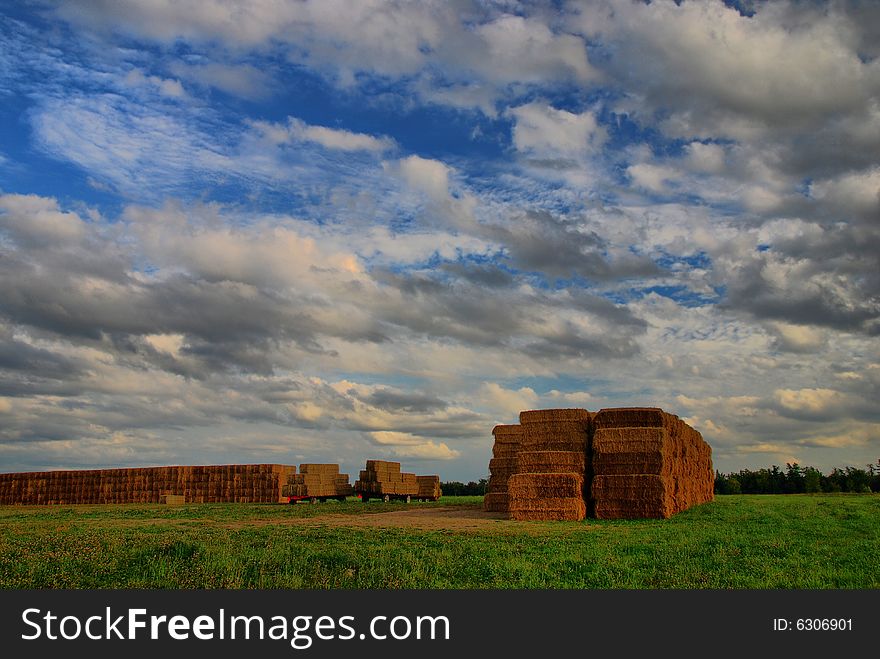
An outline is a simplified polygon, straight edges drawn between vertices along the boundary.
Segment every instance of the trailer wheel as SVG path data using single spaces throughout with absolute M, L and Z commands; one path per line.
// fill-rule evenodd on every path
M 409 495 L 408 494 L 405 498 L 405 501 L 408 505 L 411 501 L 411 496 Z
M 310 504 L 317 504 L 318 502 L 318 501 L 317 497 L 311 497 L 309 501 L 310 501 Z
M 383 501 L 386 503 L 390 502 L 390 496 L 391 495 L 385 494 L 383 498 Z

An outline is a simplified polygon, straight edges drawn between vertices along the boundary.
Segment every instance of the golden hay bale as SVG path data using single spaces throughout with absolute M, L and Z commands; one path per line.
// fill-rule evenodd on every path
M 617 451 L 634 450 L 634 446 L 641 447 L 636 450 L 661 450 L 668 439 L 667 430 L 661 426 L 656 427 L 613 427 L 597 428 L 593 435 L 592 444 L 593 450 Z
M 339 472 L 339 464 L 334 464 L 305 463 L 300 465 L 299 468 L 300 473 L 304 474 L 321 475 L 337 475 Z
M 369 471 L 373 471 L 386 470 L 395 473 L 400 473 L 401 463 L 395 462 L 376 460 L 366 460 L 366 469 Z
M 660 427 L 664 425 L 667 414 L 661 408 L 641 407 L 631 407 L 629 408 L 603 408 L 594 415 L 593 424 L 596 429 L 608 427 Z
M 508 504 L 509 498 L 507 492 L 492 492 L 484 495 L 484 510 L 491 512 L 508 512 Z
M 508 492 L 511 498 L 530 499 L 550 497 L 575 497 L 582 496 L 584 484 L 584 478 L 582 474 L 568 473 L 561 474 L 549 473 L 530 473 L 528 474 L 513 474 L 508 481 Z
M 547 497 L 532 499 L 523 499 L 511 497 L 509 503 L 509 507 L 511 511 L 516 510 L 531 511 L 549 509 L 562 509 L 577 505 L 578 502 L 583 503 L 583 497 L 577 496 L 571 497 Z
M 527 450 L 531 452 L 552 451 L 577 452 L 586 452 L 588 447 L 588 443 L 585 439 L 580 441 L 567 440 L 559 441 L 554 441 L 550 440 L 544 441 L 540 441 L 524 445 L 523 450 Z
M 518 425 L 496 425 L 493 429 L 492 433 L 496 444 L 516 444 L 520 442 L 522 438 L 522 426 Z
M 503 471 L 510 471 L 515 470 L 517 465 L 515 457 L 511 457 L 507 458 L 492 458 L 489 462 L 489 469 L 491 473 Z
M 519 416 L 520 424 L 571 421 L 589 422 L 591 418 L 591 414 L 587 410 L 578 408 L 558 409 L 549 409 L 521 411 Z
M 582 521 L 586 516 L 586 506 L 583 500 L 579 499 L 572 499 L 572 503 L 568 506 L 559 508 L 547 508 L 536 510 L 517 510 L 511 509 L 509 512 L 510 519 L 520 521 Z
M 585 473 L 586 453 L 578 451 L 521 451 L 516 458 L 516 473 Z

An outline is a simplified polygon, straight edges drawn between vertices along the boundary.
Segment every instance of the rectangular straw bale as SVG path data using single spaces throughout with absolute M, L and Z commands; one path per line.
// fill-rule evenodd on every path
M 337 475 L 339 472 L 339 464 L 328 464 L 326 463 L 322 464 L 316 463 L 304 463 L 299 466 L 300 473 L 306 474 L 331 475 Z
M 492 453 L 492 457 L 497 458 L 508 458 L 515 457 L 518 452 L 519 452 L 521 445 L 520 443 L 512 444 L 505 444 L 496 442 L 493 446 Z
M 584 473 L 586 464 L 586 453 L 578 451 L 520 451 L 516 459 L 516 473 Z
M 558 509 L 567 508 L 575 504 L 579 501 L 583 503 L 583 497 L 578 496 L 572 497 L 546 497 L 531 499 L 525 499 L 512 497 L 509 502 L 509 507 L 511 511 L 517 510 L 532 511 L 547 509 Z
M 665 420 L 663 410 L 659 408 L 645 407 L 631 407 L 627 408 L 604 408 L 597 412 L 593 419 L 593 426 L 597 429 L 609 427 L 663 427 Z
M 516 469 L 517 464 L 516 457 L 511 457 L 509 458 L 492 458 L 489 462 L 489 469 L 491 473 L 495 473 L 497 471 L 512 471 Z
M 575 497 L 583 495 L 584 479 L 583 475 L 572 473 L 557 474 L 549 473 L 532 473 L 528 474 L 516 474 L 511 476 L 508 481 L 508 492 L 512 498 L 525 498 L 532 499 L 546 497 Z
M 484 510 L 491 512 L 502 512 L 506 513 L 509 509 L 508 504 L 509 499 L 507 491 L 501 492 L 489 492 L 484 495 Z
M 518 424 L 512 424 L 510 425 L 496 425 L 493 429 L 492 433 L 496 443 L 503 444 L 515 444 L 520 442 L 522 438 L 522 426 Z
M 553 421 L 526 423 L 522 425 L 523 429 L 522 442 L 527 444 L 535 435 L 575 435 L 579 436 L 589 432 L 590 427 L 588 422 L 576 420 L 560 420 Z
M 529 410 L 520 412 L 519 419 L 521 424 L 570 421 L 589 422 L 591 417 L 590 413 L 586 409 L 572 408 L 558 409 Z
M 524 450 L 535 452 L 544 451 L 567 451 L 586 452 L 588 447 L 588 441 L 585 437 L 581 439 L 551 440 L 536 441 L 524 446 Z
M 371 471 L 386 470 L 395 473 L 399 473 L 401 468 L 401 463 L 395 462 L 376 460 L 366 460 L 366 469 Z
M 586 516 L 586 506 L 583 499 L 573 498 L 570 505 L 560 508 L 545 508 L 533 510 L 511 509 L 509 515 L 511 520 L 522 521 L 582 521 Z

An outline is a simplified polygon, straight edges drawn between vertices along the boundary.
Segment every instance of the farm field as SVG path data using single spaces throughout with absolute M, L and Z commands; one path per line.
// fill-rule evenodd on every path
M 692 508 L 667 520 L 555 522 L 516 522 L 481 510 L 481 497 L 445 497 L 436 503 L 394 504 L 348 502 L 313 505 L 244 504 L 0 507 L 0 588 L 439 588 L 661 588 L 880 588 L 880 495 L 737 495 L 717 497 L 715 502 Z

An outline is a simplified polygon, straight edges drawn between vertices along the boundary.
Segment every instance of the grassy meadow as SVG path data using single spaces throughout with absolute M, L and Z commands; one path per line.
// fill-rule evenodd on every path
M 211 504 L 174 507 L 154 505 L 28 507 L 0 507 L 0 588 L 601 588 L 643 589 L 648 588 L 880 588 L 880 495 L 737 495 L 718 497 L 715 502 L 690 509 L 668 520 L 652 520 L 519 523 L 489 519 L 477 530 L 364 527 L 350 522 L 359 516 L 406 509 L 406 504 L 362 503 L 356 500 L 318 505 Z M 420 508 L 460 506 L 463 512 L 480 505 L 481 497 L 444 497 L 439 503 L 409 504 Z M 327 514 L 335 518 L 333 523 L 323 523 Z M 343 519 L 332 513 L 356 516 Z

